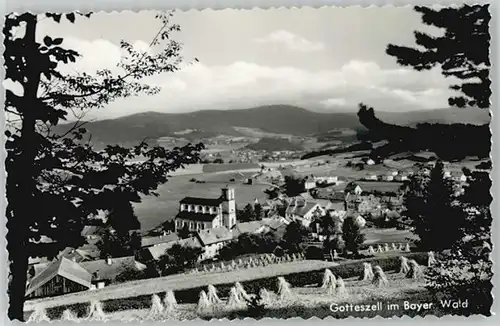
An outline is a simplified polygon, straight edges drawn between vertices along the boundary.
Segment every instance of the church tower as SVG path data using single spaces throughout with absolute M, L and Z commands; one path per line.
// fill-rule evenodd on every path
M 231 229 L 236 223 L 236 209 L 235 196 L 235 192 L 234 188 L 231 188 L 227 186 L 224 188 L 222 188 L 222 197 L 221 195 L 222 203 L 222 212 L 223 224 L 226 228 Z

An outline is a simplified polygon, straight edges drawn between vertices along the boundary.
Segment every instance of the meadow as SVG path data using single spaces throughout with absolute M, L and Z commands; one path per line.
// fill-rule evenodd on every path
M 365 228 L 362 232 L 365 236 L 365 240 L 364 245 L 382 244 L 389 243 L 395 243 L 397 244 L 415 240 L 416 236 L 409 230 L 398 230 L 395 228 L 379 229 L 381 228 Z
M 195 275 L 193 286 L 198 286 L 187 291 L 178 290 L 179 286 L 189 275 L 183 277 L 171 276 L 170 282 L 156 278 L 157 303 L 152 293 L 123 300 L 106 300 L 99 293 L 106 289 L 93 291 L 92 299 L 100 301 L 100 320 L 173 320 L 225 318 L 229 319 L 251 317 L 267 318 L 316 317 L 321 318 L 332 316 L 337 318 L 356 317 L 374 317 L 378 315 L 383 317 L 433 314 L 440 315 L 444 312 L 438 307 L 437 302 L 426 290 L 423 274 L 414 278 L 408 278 L 406 274 L 400 272 L 399 253 L 392 257 L 378 257 L 337 265 L 316 261 L 297 261 L 273 266 L 273 272 L 268 268 L 261 268 L 269 271 L 266 278 L 258 268 L 229 272 L 224 277 L 216 274 Z M 87 316 L 90 305 L 83 297 L 65 295 L 65 300 L 47 305 L 45 301 L 42 307 L 53 307 L 46 310 L 51 319 L 59 319 L 63 311 L 69 309 L 81 318 Z M 257 316 L 249 310 L 243 300 L 235 304 L 231 302 L 231 289 L 238 280 L 248 294 L 252 295 L 265 288 L 268 295 L 265 301 L 265 309 Z M 360 278 L 363 273 L 363 261 L 370 262 L 372 266 L 381 266 L 388 281 L 382 285 Z M 329 305 L 360 304 L 364 305 L 381 303 L 380 310 L 371 312 L 347 311 L 332 312 Z M 220 299 L 200 309 L 199 294 L 207 289 L 207 284 L 212 284 Z M 158 308 L 167 291 L 173 291 L 177 304 L 167 312 L 159 313 Z M 403 301 L 416 302 L 435 302 L 434 307 L 419 312 L 406 310 Z M 420 264 L 420 268 L 424 268 L 426 254 L 419 253 L 407 254 L 408 259 L 414 259 Z M 335 276 L 333 280 L 337 287 L 325 286 L 325 268 L 329 268 Z M 252 275 L 254 280 L 239 279 L 233 276 L 237 272 Z M 198 280 L 211 276 L 211 281 L 200 287 Z M 298 272 L 297 266 L 310 265 L 308 270 Z M 79 305 L 72 304 L 75 297 L 83 303 Z M 295 270 L 291 275 L 285 272 L 286 267 L 290 271 Z M 387 304 L 397 304 L 390 310 Z M 129 296 L 138 292 L 129 290 Z M 345 280 L 341 286 L 339 278 Z

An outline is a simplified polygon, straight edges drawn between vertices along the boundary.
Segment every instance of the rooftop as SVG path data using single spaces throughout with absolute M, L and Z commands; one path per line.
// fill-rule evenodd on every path
M 176 241 L 172 241 L 167 243 L 162 243 L 155 246 L 150 247 L 146 248 L 146 249 L 154 260 L 158 260 L 161 256 L 165 254 L 167 250 L 171 248 L 176 244 L 178 244 L 182 246 L 197 247 L 201 247 L 200 243 L 198 239 L 194 237 L 190 237 L 192 238 L 181 239 Z
M 233 235 L 231 231 L 224 227 L 219 227 L 215 228 L 202 230 L 197 232 L 197 235 L 202 245 L 204 245 L 204 246 L 213 244 L 225 241 L 229 241 L 233 239 Z
M 80 284 L 89 288 L 91 287 L 91 274 L 85 269 L 77 263 L 70 260 L 62 256 L 61 260 L 56 261 L 50 264 L 30 281 L 26 292 L 26 296 L 32 293 L 55 277 L 57 274 L 76 283 Z
M 150 236 L 142 237 L 141 242 L 141 247 L 148 247 L 156 245 L 173 241 L 179 240 L 179 237 L 174 233 L 169 233 L 171 234 L 155 236 Z
M 92 275 L 93 280 L 111 280 L 113 279 L 124 271 L 129 269 L 138 270 L 143 270 L 146 266 L 136 261 L 134 256 L 127 256 L 129 257 L 113 258 L 111 260 L 111 264 L 108 264 L 106 259 L 102 259 L 93 261 L 85 262 L 80 263 L 80 266 L 87 271 Z M 98 275 L 94 275 L 97 271 Z
M 190 204 L 194 205 L 211 206 L 218 206 L 223 202 L 222 197 L 216 198 L 208 198 L 188 197 L 184 197 L 180 202 L 180 204 Z

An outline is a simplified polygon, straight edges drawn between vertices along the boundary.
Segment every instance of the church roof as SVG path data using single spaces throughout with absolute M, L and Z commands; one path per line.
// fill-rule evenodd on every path
M 216 198 L 217 199 L 211 198 L 207 198 L 189 197 L 185 197 L 179 202 L 182 204 L 202 205 L 203 206 L 217 206 L 221 204 L 223 202 L 222 197 Z
M 200 213 L 184 211 L 181 211 L 176 215 L 176 219 L 180 219 L 196 221 L 211 222 L 218 216 L 214 214 Z

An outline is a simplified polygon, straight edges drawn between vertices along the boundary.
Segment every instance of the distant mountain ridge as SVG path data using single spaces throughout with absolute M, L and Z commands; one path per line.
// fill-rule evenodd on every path
M 153 140 L 163 137 L 182 137 L 190 140 L 202 138 L 214 137 L 218 135 L 242 136 L 234 127 L 240 127 L 260 129 L 265 132 L 298 136 L 305 136 L 321 133 L 340 128 L 356 130 L 365 130 L 364 126 L 360 123 L 356 112 L 348 113 L 343 112 L 321 113 L 310 111 L 299 107 L 286 105 L 272 105 L 238 110 L 208 110 L 185 113 L 162 113 L 149 111 L 126 116 L 114 119 L 100 120 L 87 123 L 85 127 L 92 135 L 92 141 L 96 143 L 113 144 L 136 143 L 147 138 Z M 405 125 L 413 125 L 420 122 L 443 123 L 452 123 L 463 122 L 479 124 L 488 122 L 488 113 L 471 112 L 465 109 L 442 109 L 438 110 L 392 113 L 377 111 L 377 115 L 381 119 L 390 123 Z M 62 125 L 57 128 L 62 131 L 67 130 L 68 125 Z M 196 130 L 191 133 L 182 133 L 186 130 Z M 451 111 L 460 110 L 460 113 Z

